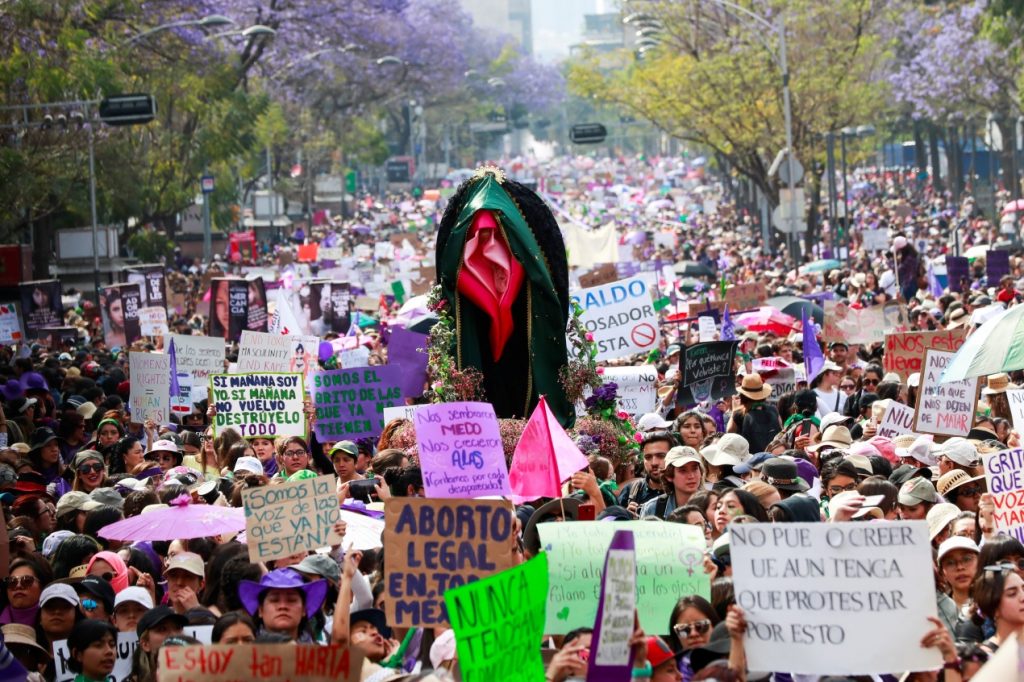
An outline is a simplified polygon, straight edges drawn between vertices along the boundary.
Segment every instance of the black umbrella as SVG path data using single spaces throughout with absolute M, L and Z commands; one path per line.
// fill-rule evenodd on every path
M 406 330 L 424 334 L 429 333 L 431 329 L 438 321 L 437 315 L 431 312 L 419 316 L 411 320 L 407 326 Z
M 802 315 L 802 310 L 806 309 L 809 315 L 817 325 L 822 325 L 824 321 L 824 310 L 818 305 L 810 300 L 795 296 L 775 296 L 765 301 L 765 305 L 775 308 L 799 320 Z
M 674 266 L 675 273 L 681 276 L 690 277 L 713 277 L 715 274 L 709 266 L 703 263 L 696 261 L 681 261 Z

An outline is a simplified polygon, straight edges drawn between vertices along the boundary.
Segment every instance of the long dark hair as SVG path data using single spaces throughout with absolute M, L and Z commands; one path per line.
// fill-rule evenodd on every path
M 246 612 L 241 610 L 233 610 L 222 615 L 214 624 L 212 632 L 212 643 L 219 644 L 227 629 L 239 623 L 246 625 L 253 631 L 254 638 L 257 632 L 257 627 L 253 617 Z
M 680 598 L 671 611 L 669 622 L 669 631 L 671 635 L 665 639 L 676 654 L 682 650 L 682 645 L 678 640 L 673 629 L 685 609 L 693 608 L 702 613 L 704 617 L 708 619 L 713 627 L 721 620 L 711 603 L 699 595 L 689 595 Z

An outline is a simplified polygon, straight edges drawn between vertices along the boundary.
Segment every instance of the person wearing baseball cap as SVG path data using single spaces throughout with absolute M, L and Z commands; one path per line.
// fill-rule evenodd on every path
M 177 613 L 169 606 L 161 605 L 146 611 L 139 620 L 136 626 L 136 632 L 138 636 L 138 645 L 133 655 L 132 678 L 138 680 L 155 679 L 157 667 L 157 652 L 167 638 L 181 634 L 188 621 L 185 616 Z
M 39 601 L 40 610 L 39 615 L 39 626 L 45 639 L 44 645 L 52 649 L 52 644 L 57 641 L 67 639 L 76 623 L 85 617 L 79 607 L 79 597 L 71 585 L 64 583 L 52 583 L 42 591 Z
M 112 617 L 112 621 L 119 632 L 135 632 L 139 622 L 148 611 L 154 608 L 153 597 L 147 589 L 137 586 L 129 586 L 116 595 Z
M 925 520 L 929 511 L 939 500 L 935 487 L 930 481 L 920 477 L 915 477 L 908 480 L 901 486 L 898 496 L 899 517 L 903 520 Z
M 335 444 L 328 453 L 337 477 L 337 485 L 340 493 L 342 486 L 347 484 L 354 480 L 364 480 L 364 476 L 359 474 L 356 469 L 359 456 L 358 446 L 351 440 L 342 440 Z
M 182 552 L 167 559 L 164 575 L 167 581 L 167 602 L 177 614 L 184 614 L 188 611 L 199 606 L 199 595 L 205 586 L 205 567 L 202 558 L 197 554 L 190 552 Z
M 665 520 L 674 509 L 685 505 L 694 494 L 702 488 L 704 476 L 703 462 L 699 453 L 689 446 L 676 446 L 669 450 L 665 459 L 665 471 L 663 477 L 664 484 L 667 491 L 643 505 L 640 512 L 640 518 L 654 517 Z
M 653 412 L 642 415 L 637 422 L 637 431 L 643 433 L 656 430 L 668 429 L 673 426 L 673 422 L 665 419 L 658 414 Z

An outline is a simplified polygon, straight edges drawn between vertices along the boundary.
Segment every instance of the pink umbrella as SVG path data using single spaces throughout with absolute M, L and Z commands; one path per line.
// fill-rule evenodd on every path
M 110 524 L 99 531 L 100 536 L 109 540 L 128 541 L 165 541 L 209 537 L 238 532 L 245 529 L 244 509 L 201 504 L 188 504 L 183 496 L 171 502 L 170 506 Z
M 736 316 L 732 319 L 735 326 L 744 326 L 747 330 L 762 333 L 769 331 L 779 335 L 787 335 L 797 328 L 797 319 L 769 306 L 762 306 L 758 310 Z
M 1009 202 L 1005 205 L 1002 210 L 1002 214 L 1006 214 L 1020 211 L 1024 211 L 1024 199 L 1020 199 Z

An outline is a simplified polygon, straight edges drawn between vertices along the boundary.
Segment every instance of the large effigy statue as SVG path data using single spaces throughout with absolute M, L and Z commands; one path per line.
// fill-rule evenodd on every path
M 522 184 L 505 178 L 501 170 L 487 166 L 460 186 L 450 200 L 438 230 L 436 263 L 440 292 L 454 320 L 452 359 L 459 370 L 474 368 L 482 374 L 482 390 L 500 418 L 526 418 L 531 414 L 539 396 L 544 395 L 551 410 L 565 428 L 573 425 L 575 413 L 559 380 L 559 372 L 567 363 L 566 328 L 569 316 L 568 267 L 564 244 L 556 220 L 540 197 Z

